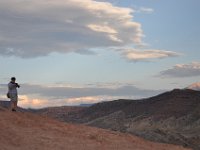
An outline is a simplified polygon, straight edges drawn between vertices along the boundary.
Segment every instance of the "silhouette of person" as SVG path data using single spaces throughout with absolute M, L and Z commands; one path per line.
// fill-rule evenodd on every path
M 8 93 L 10 98 L 11 104 L 11 109 L 12 111 L 16 111 L 17 107 L 18 99 L 18 95 L 17 88 L 20 88 L 20 86 L 17 82 L 16 84 L 16 78 L 14 77 L 12 77 L 10 82 L 8 84 Z

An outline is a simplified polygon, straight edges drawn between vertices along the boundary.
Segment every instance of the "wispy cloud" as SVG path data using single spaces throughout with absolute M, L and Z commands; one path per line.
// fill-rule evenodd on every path
M 136 10 L 136 12 L 141 13 L 145 13 L 150 14 L 154 12 L 154 9 L 145 7 L 140 7 L 140 8 Z
M 174 66 L 172 66 L 174 67 L 160 72 L 159 75 L 156 76 L 161 77 L 171 77 L 176 78 L 191 77 L 200 76 L 200 62 L 191 62 L 193 63 L 185 64 L 178 64 Z
M 138 88 L 132 85 L 130 85 L 116 86 L 116 88 L 112 87 L 90 87 L 84 86 L 80 87 L 58 86 L 60 85 L 52 86 L 48 86 L 34 85 L 30 85 L 27 84 L 23 85 L 23 91 L 21 91 L 21 94 L 24 95 L 30 94 L 33 95 L 38 95 L 44 97 L 48 97 L 60 99 L 58 98 L 74 98 L 79 97 L 98 96 L 104 95 L 111 96 L 138 96 L 136 97 L 144 96 L 144 97 L 152 95 L 156 93 L 158 91 L 151 90 L 147 90 Z
M 130 49 L 126 49 L 125 51 L 124 49 L 123 56 L 130 61 L 135 61 L 133 62 L 142 61 L 149 61 L 157 59 L 160 59 L 173 57 L 177 57 L 181 55 L 180 53 L 172 52 L 173 51 L 157 50 L 144 50 Z

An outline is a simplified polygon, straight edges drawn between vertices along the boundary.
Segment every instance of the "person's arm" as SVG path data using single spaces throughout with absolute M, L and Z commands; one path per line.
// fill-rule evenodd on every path
M 19 89 L 20 85 L 17 83 L 11 83 L 11 81 L 8 85 L 9 89 L 12 89 L 18 87 Z
M 20 88 L 20 85 L 17 83 L 15 83 L 16 87 Z

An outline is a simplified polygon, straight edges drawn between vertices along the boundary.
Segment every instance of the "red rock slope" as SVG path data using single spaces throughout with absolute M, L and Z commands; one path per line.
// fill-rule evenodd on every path
M 29 113 L 11 112 L 0 107 L 0 149 L 3 150 L 134 150 L 187 150 L 179 146 L 170 145 L 166 144 L 162 144 L 150 142 L 137 137 L 132 136 L 128 134 L 124 134 L 116 132 L 108 131 L 107 130 L 88 127 L 81 125 L 76 125 L 68 124 L 60 122 L 54 120 Z

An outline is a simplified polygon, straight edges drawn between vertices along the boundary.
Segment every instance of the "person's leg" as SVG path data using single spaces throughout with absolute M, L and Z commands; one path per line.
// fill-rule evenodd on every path
M 12 100 L 10 101 L 11 105 L 11 110 L 15 109 L 14 108 L 14 101 Z
M 19 101 L 14 101 L 14 108 L 16 111 L 17 107 L 17 102 Z
M 10 95 L 11 103 L 11 109 L 12 111 L 16 111 L 17 107 L 17 104 L 18 98 L 17 94 L 12 94 Z

